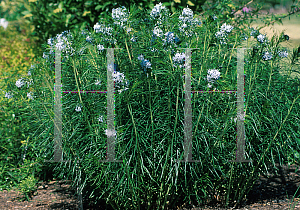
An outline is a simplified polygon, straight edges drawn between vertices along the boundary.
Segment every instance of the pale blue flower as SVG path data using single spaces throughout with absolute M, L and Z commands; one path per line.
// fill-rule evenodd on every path
M 208 82 L 214 82 L 214 80 L 216 80 L 220 78 L 220 74 L 219 70 L 215 69 L 209 69 L 208 72 L 207 78 Z
M 263 56 L 263 60 L 267 61 L 265 60 L 271 60 L 272 58 L 272 54 L 268 52 L 265 52 Z
M 287 51 L 280 51 L 282 52 L 278 52 L 279 56 L 283 58 L 288 56 L 288 55 Z
M 200 25 L 201 23 L 201 21 L 200 20 L 196 18 L 194 20 L 193 15 L 193 11 L 189 8 L 184 8 L 181 15 L 179 17 L 180 22 L 181 26 L 180 25 L 179 30 L 184 33 L 185 33 L 185 36 L 191 37 L 193 34 L 192 30 L 196 25 Z
M 98 22 L 94 25 L 94 31 L 96 31 L 96 33 L 99 33 L 101 28 L 101 24 L 100 26 Z
M 194 18 L 193 20 L 195 25 L 200 26 L 202 23 L 199 18 Z
M 31 71 L 29 70 L 27 75 L 30 76 L 31 76 Z
M 23 78 L 20 78 L 22 79 L 18 79 L 16 82 L 16 86 L 19 88 L 21 87 L 26 83 L 23 82 Z
M 175 34 L 172 32 L 168 32 L 166 33 L 165 34 L 165 39 L 163 39 L 164 43 L 164 45 L 167 44 L 171 44 L 175 42 L 177 42 L 175 43 L 179 42 L 179 38 L 176 36 L 175 38 Z
M 160 3 L 155 5 L 150 14 L 151 17 L 154 18 L 161 17 L 161 11 L 166 9 L 166 7 L 161 5 L 163 4 L 160 2 Z
M 122 93 L 124 91 L 128 90 L 128 88 L 125 88 L 117 91 L 120 93 Z
M 158 49 L 151 47 L 150 48 L 151 52 L 158 52 Z
M 113 77 L 114 77 L 114 81 L 119 83 L 123 82 L 123 81 L 125 77 L 123 73 L 118 72 L 114 72 Z
M 99 51 L 103 51 L 104 50 L 104 46 L 99 44 L 98 46 L 97 44 L 97 47 Z
M 81 111 L 81 107 L 79 106 L 78 105 L 75 109 L 75 111 L 80 112 Z
M 156 26 L 153 31 L 153 33 L 155 36 L 162 37 L 163 35 L 163 31 L 157 26 Z
M 220 30 L 223 31 L 227 32 L 225 33 L 230 33 L 234 27 L 230 25 L 228 25 L 225 23 L 221 26 Z
M 162 3 L 158 3 L 160 4 L 156 4 L 156 5 L 152 10 L 150 14 L 151 18 L 153 19 L 157 19 L 157 23 L 156 24 L 162 25 L 162 23 L 167 21 L 166 17 L 167 19 L 170 16 L 168 8 L 167 8 L 164 6 L 162 6 Z
M 251 31 L 250 36 L 254 36 L 253 37 L 257 35 L 259 33 L 258 30 L 253 29 L 255 28 L 249 28 L 253 31 Z
M 182 65 L 181 64 L 185 59 L 185 53 L 176 53 L 173 57 L 172 59 L 175 64 L 180 64 L 179 66 L 181 68 L 184 66 Z M 175 67 L 176 67 L 176 65 L 172 65 Z
M 184 8 L 181 15 L 179 16 L 179 20 L 180 20 L 184 23 L 192 21 L 193 17 L 193 11 L 189 8 Z
M 226 37 L 226 33 L 223 31 L 217 31 L 219 32 L 215 32 L 217 33 L 215 34 L 217 38 L 222 39 L 220 38 L 225 38 Z
M 146 69 L 147 68 L 152 68 L 151 65 L 150 61 L 145 59 L 145 61 L 144 59 L 141 63 L 141 65 L 144 69 L 145 71 Z
M 28 85 L 27 87 L 28 89 L 31 84 L 34 84 L 32 78 L 29 83 L 28 81 L 27 84 Z
M 103 116 L 99 116 L 98 120 L 99 122 L 103 122 Z
M 55 47 L 61 51 L 66 52 L 66 53 L 71 55 L 72 56 L 74 52 L 74 50 L 71 46 L 71 42 L 69 41 L 67 37 L 72 38 L 72 33 L 71 35 L 70 31 L 65 31 L 60 34 L 57 34 L 56 37 L 56 42 Z M 49 53 L 55 53 L 52 50 L 52 45 L 51 47 L 51 52 Z
M 266 36 L 261 34 L 257 36 L 257 40 L 262 43 L 265 41 Z
M 138 56 L 138 60 L 142 60 L 140 61 L 144 60 L 144 56 L 142 54 Z
M 127 22 L 129 17 L 129 13 L 128 13 L 126 8 L 124 6 L 120 7 L 116 9 L 112 9 L 112 18 L 116 21 L 113 23 L 119 25 L 123 27 L 124 26 L 124 22 Z
M 133 42 L 136 42 L 136 37 L 133 36 L 130 40 Z
M 150 61 L 146 59 L 144 59 L 144 57 L 142 54 L 138 56 L 138 60 L 142 61 L 141 62 L 141 66 L 144 70 L 145 72 L 147 68 L 152 68 L 151 65 Z
M 91 42 L 92 40 L 93 39 L 89 36 L 87 36 L 86 39 L 86 41 Z
M 104 25 L 103 24 L 99 25 L 99 23 L 96 23 L 96 25 L 94 25 L 94 29 L 96 33 L 102 33 L 103 35 L 112 36 L 112 33 L 111 33 L 113 29 L 114 28 L 108 27 L 107 27 Z
M 9 99 L 13 97 L 13 94 L 10 92 L 6 92 L 5 97 L 7 97 Z
M 64 45 L 63 42 L 60 42 L 56 44 L 56 48 L 60 50 L 64 49 Z
M 48 59 L 49 58 L 49 54 L 48 56 L 44 51 L 43 53 L 43 57 L 44 59 Z
M 188 27 L 189 26 L 185 23 L 180 27 L 184 29 Z
M 48 45 L 52 46 L 54 42 L 54 39 L 53 38 L 49 38 L 48 41 Z
M 114 37 L 112 33 L 113 32 L 113 28 L 112 27 L 108 27 L 103 24 L 96 23 L 96 25 L 94 25 L 94 29 L 96 33 L 101 33 L 101 35 L 100 35 L 104 42 L 105 41 L 110 42 L 112 44 L 116 44 L 117 40 Z
M 33 96 L 32 95 L 31 96 L 32 92 L 28 93 L 27 92 L 27 97 L 30 99 L 34 100 Z
M 226 44 L 227 36 L 226 32 L 221 30 L 221 31 L 216 32 L 215 36 L 218 38 L 221 44 Z
M 228 33 L 230 33 L 233 28 L 233 26 L 229 25 L 228 25 L 225 23 L 221 26 L 220 31 L 216 32 L 215 36 L 219 39 L 220 39 L 220 43 L 222 44 L 226 44 L 226 41 Z

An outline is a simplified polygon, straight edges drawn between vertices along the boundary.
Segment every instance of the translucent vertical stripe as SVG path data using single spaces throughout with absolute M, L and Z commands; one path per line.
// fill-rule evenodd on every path
M 61 83 L 61 52 L 57 47 L 55 54 L 55 79 L 54 92 L 55 96 L 54 111 L 55 116 L 54 117 L 54 162 L 61 162 L 63 157 L 62 154 L 62 104 L 61 100 L 62 96 Z
M 246 48 L 238 48 L 237 51 L 237 143 L 236 160 L 233 162 L 251 162 L 251 160 L 245 160 L 244 153 L 245 155 L 245 132 L 244 119 L 245 115 L 244 108 L 244 49 Z
M 114 65 L 114 54 L 113 49 L 107 49 L 107 70 L 108 68 L 107 75 L 107 130 L 112 132 L 115 133 L 114 118 L 114 88 L 113 71 L 111 71 L 111 67 L 112 69 Z M 115 136 L 113 135 L 107 135 L 107 144 L 108 148 L 107 153 L 108 161 L 113 161 L 115 156 L 114 140 Z

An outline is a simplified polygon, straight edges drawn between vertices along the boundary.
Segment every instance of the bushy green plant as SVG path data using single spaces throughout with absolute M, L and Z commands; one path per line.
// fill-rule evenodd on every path
M 40 62 L 31 69 L 31 76 L 19 80 L 18 84 L 9 86 L 12 92 L 22 95 L 26 94 L 26 81 L 33 79 L 34 97 L 26 102 L 32 111 L 23 115 L 30 124 L 29 145 L 36 150 L 37 159 L 53 160 L 54 150 L 54 116 L 53 107 L 55 60 L 55 51 L 60 49 L 62 61 L 62 91 L 94 90 L 107 91 L 107 48 L 123 48 L 114 50 L 115 62 L 114 75 L 115 85 L 115 121 L 116 133 L 107 130 L 107 95 L 98 93 L 62 93 L 62 119 L 63 159 L 68 162 L 58 163 L 56 168 L 60 175 L 73 180 L 85 197 L 94 197 L 96 201 L 103 200 L 115 209 L 165 209 L 189 202 L 195 205 L 216 200 L 218 195 L 226 205 L 240 204 L 261 172 L 267 170 L 268 163 L 275 162 L 283 163 L 295 161 L 294 153 L 299 150 L 299 112 L 299 80 L 290 78 L 290 73 L 299 65 L 300 47 L 292 51 L 280 48 L 280 43 L 284 41 L 284 33 L 270 39 L 253 28 L 234 26 L 238 22 L 229 16 L 232 9 L 229 5 L 231 1 L 214 4 L 214 10 L 197 21 L 189 7 L 170 16 L 169 11 L 157 4 L 150 14 L 134 5 L 128 10 L 123 7 L 112 10 L 112 17 L 101 19 L 94 27 L 94 31 L 66 31 L 49 40 L 44 46 L 45 52 Z M 236 90 L 237 66 L 237 57 L 233 48 L 240 48 L 244 39 L 251 50 L 245 50 L 245 104 L 246 112 L 244 117 L 246 138 L 245 158 L 254 161 L 250 163 L 233 163 L 228 161 L 236 159 L 236 125 L 233 120 L 236 115 L 236 98 L 234 94 L 211 93 L 194 93 L 192 98 L 193 134 L 193 159 L 201 161 L 197 163 L 179 162 L 184 156 L 183 144 L 184 140 L 184 90 L 185 56 L 184 51 L 175 48 L 201 48 L 192 52 L 192 90 Z M 115 136 L 115 159 L 123 162 L 109 163 L 98 162 L 105 159 L 107 136 Z M 280 75 L 279 70 L 282 59 L 287 56 L 291 59 L 289 75 Z
M 36 63 L 36 57 L 41 57 L 38 53 L 38 48 L 35 42 L 38 39 L 29 35 L 32 29 L 29 24 L 21 20 L 17 20 L 13 21 L 9 21 L 7 28 L 0 27 L 0 46 L 0 69 L 0 124 L 0 156 L 1 168 L 0 183 L 1 189 L 9 189 L 17 185 L 22 179 L 28 175 L 24 173 L 25 168 L 30 166 L 23 165 L 26 158 L 31 159 L 37 157 L 32 153 L 30 152 L 31 148 L 27 146 L 28 136 L 27 131 L 31 127 L 23 120 L 22 114 L 30 112 L 25 101 L 28 100 L 27 93 L 33 90 L 30 86 L 32 81 L 28 80 L 28 91 L 22 99 L 20 94 L 17 97 L 7 90 L 11 83 L 15 85 L 16 81 L 15 78 L 18 77 L 27 76 L 30 71 L 28 71 L 33 63 Z M 23 169 L 17 170 L 18 164 Z

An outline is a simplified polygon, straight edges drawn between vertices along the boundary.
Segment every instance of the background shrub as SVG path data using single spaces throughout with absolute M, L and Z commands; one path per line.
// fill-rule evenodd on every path
M 105 16 L 105 14 L 115 8 L 123 6 L 130 9 L 130 5 L 135 3 L 141 8 L 148 10 L 153 8 L 156 3 L 161 2 L 159 1 L 146 1 L 148 0 L 141 1 L 133 0 L 129 1 L 123 0 L 111 1 L 107 1 L 71 0 L 66 0 L 60 1 L 50 0 L 25 0 L 23 4 L 31 6 L 29 10 L 22 12 L 25 16 L 35 27 L 35 34 L 41 39 L 40 43 L 44 43 L 49 38 L 66 30 L 75 30 L 79 31 L 88 27 L 94 26 L 98 19 Z M 207 0 L 185 0 L 183 1 L 178 0 L 174 1 L 161 1 L 169 9 L 174 12 L 179 9 L 183 9 L 187 4 L 195 11 L 202 11 L 201 7 L 205 2 Z
M 30 112 L 30 107 L 27 107 L 26 100 L 28 100 L 27 93 L 23 94 L 13 94 L 9 90 L 15 86 L 17 79 L 15 78 L 27 77 L 33 63 L 38 63 L 36 58 L 41 56 L 39 49 L 36 45 L 36 41 L 38 38 L 30 35 L 33 29 L 33 27 L 21 19 L 19 20 L 9 21 L 8 27 L 5 29 L 0 26 L 0 70 L 0 141 L 0 161 L 1 165 L 0 180 L 0 189 L 9 189 L 17 185 L 30 174 L 34 173 L 34 169 L 29 165 L 31 164 L 35 167 L 40 165 L 36 165 L 34 158 L 36 158 L 34 150 L 29 146 L 28 148 L 28 130 L 30 130 L 30 124 L 24 120 L 23 115 Z M 28 92 L 33 91 L 29 84 Z

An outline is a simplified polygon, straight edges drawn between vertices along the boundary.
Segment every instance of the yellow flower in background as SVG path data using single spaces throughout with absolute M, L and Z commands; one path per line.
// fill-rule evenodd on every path
M 23 18 L 32 17 L 34 15 L 30 14 L 26 14 L 28 15 L 23 16 Z
M 231 4 L 228 4 L 229 7 L 233 9 L 235 9 L 235 6 Z
M 194 6 L 196 4 L 194 4 L 190 1 L 189 1 L 186 3 L 190 6 Z
M 84 11 L 83 15 L 81 16 L 86 16 L 88 14 L 92 12 L 90 11 Z
M 62 9 L 60 8 L 55 9 L 53 12 L 56 13 L 62 12 Z

